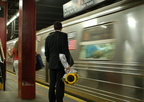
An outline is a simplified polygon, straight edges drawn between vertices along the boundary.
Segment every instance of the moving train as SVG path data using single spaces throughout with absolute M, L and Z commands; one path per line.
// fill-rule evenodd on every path
M 86 100 L 89 102 L 144 102 L 144 0 L 123 0 L 122 1 L 103 7 L 73 18 L 67 20 L 62 22 L 63 24 L 63 32 L 66 32 L 68 34 L 69 44 L 69 48 L 72 55 L 75 63 L 71 68 L 77 70 L 80 77 L 79 81 L 73 85 L 66 85 L 66 92 Z M 45 40 L 49 33 L 54 31 L 53 26 L 51 26 L 41 30 L 37 32 L 36 49 L 38 53 L 42 56 L 42 59 L 46 67 L 36 72 L 36 80 L 42 83 L 49 85 L 49 72 L 47 68 L 48 62 L 47 64 L 45 59 L 44 50 Z M 14 72 L 13 71 L 12 62 L 11 58 L 7 57 L 7 70 Z M 7 42 L 7 50 L 11 49 L 16 39 Z

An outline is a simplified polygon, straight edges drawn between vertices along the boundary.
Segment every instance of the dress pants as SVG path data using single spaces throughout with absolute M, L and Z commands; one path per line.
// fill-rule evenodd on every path
M 63 80 L 62 82 L 62 78 L 65 73 L 64 69 L 50 69 L 50 81 L 49 96 L 49 102 L 63 102 L 64 92 L 64 85 L 65 87 Z

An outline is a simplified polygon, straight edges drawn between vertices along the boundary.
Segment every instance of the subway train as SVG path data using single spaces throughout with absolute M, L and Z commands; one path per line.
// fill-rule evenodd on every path
M 70 19 L 66 20 L 62 22 L 63 26 L 63 32 L 66 32 L 68 35 L 69 44 L 69 48 L 74 60 L 75 64 L 71 68 L 76 70 L 80 77 L 77 83 L 73 85 L 66 85 L 66 92 L 73 95 L 81 98 L 90 102 L 144 102 L 144 0 L 123 0 L 122 1 L 100 8 Z M 44 51 L 45 40 L 49 33 L 54 31 L 53 26 L 51 26 L 38 31 L 37 32 L 36 47 L 37 53 L 39 53 L 42 57 L 45 67 L 38 71 L 36 71 L 36 80 L 42 83 L 49 85 L 49 72 L 47 68 L 48 64 L 44 55 Z M 12 59 L 7 56 L 7 70 L 13 72 Z M 14 39 L 7 42 L 7 50 L 11 49 L 16 39 Z

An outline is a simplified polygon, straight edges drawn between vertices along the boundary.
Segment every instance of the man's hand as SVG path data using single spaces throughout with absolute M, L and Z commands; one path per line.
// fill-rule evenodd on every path
M 70 67 L 66 67 L 68 68 L 65 68 L 65 71 L 69 73 L 70 71 Z

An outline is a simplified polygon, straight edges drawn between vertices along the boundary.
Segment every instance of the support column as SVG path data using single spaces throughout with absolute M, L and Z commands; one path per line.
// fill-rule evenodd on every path
M 35 0 L 19 0 L 19 14 L 20 12 L 19 19 L 19 53 L 19 63 L 18 86 L 18 93 L 20 98 L 23 99 L 34 99 L 35 97 L 35 63 L 36 65 L 35 61 L 36 57 L 35 59 L 36 54 L 35 51 L 36 31 L 36 4 Z
M 6 27 L 7 19 L 7 3 L 5 2 L 0 1 L 0 39 L 2 43 L 4 54 L 6 58 L 6 46 L 7 36 L 6 32 L 7 26 Z M 6 74 L 6 64 L 4 61 L 4 84 L 5 84 Z M 4 91 L 5 89 L 5 85 L 4 86 Z

